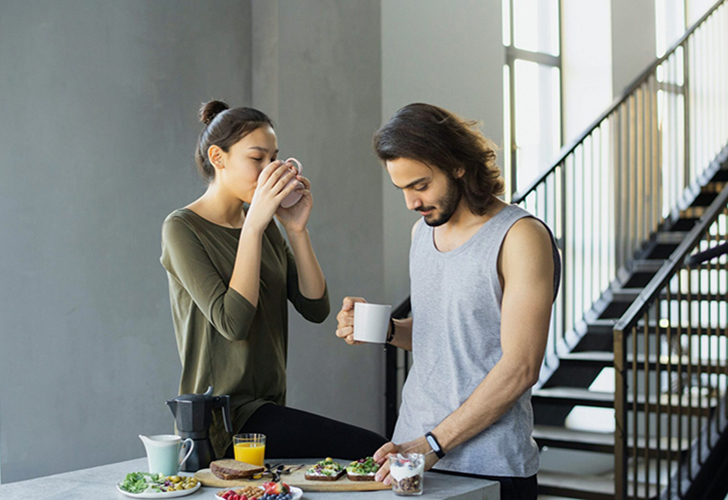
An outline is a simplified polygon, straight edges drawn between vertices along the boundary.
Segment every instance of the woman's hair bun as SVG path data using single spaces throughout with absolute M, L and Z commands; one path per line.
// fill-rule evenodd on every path
M 214 100 L 203 104 L 199 111 L 199 115 L 200 121 L 204 123 L 205 125 L 209 125 L 216 116 L 220 113 L 230 108 L 229 105 L 222 101 Z

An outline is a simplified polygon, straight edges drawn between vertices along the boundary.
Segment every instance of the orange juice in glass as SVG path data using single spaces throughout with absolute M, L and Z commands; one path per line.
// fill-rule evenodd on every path
M 238 434 L 233 437 L 234 451 L 235 460 L 253 465 L 264 466 L 265 449 L 266 435 L 257 433 L 247 433 L 245 434 Z

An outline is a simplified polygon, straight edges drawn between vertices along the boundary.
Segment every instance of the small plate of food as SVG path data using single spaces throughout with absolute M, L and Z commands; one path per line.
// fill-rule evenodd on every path
M 165 499 L 186 496 L 198 490 L 202 486 L 195 478 L 182 476 L 166 476 L 162 474 L 157 474 L 142 472 L 133 472 L 126 475 L 124 480 L 116 485 L 118 491 L 127 496 L 134 498 L 150 498 Z
M 222 500 L 298 500 L 303 497 L 303 492 L 300 488 L 294 487 L 282 482 L 267 482 L 260 486 L 249 486 L 241 488 L 222 490 L 215 495 Z

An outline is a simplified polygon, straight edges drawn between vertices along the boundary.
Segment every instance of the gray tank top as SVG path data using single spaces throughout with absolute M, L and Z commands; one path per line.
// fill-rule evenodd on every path
M 429 432 L 464 402 L 501 358 L 500 329 L 502 292 L 497 271 L 497 261 L 502 243 L 508 231 L 518 219 L 534 216 L 517 206 L 510 204 L 489 220 L 463 245 L 447 253 L 439 252 L 434 245 L 433 228 L 421 222 L 415 231 L 410 252 L 410 272 L 413 325 L 412 343 L 413 363 L 403 389 L 402 402 L 393 440 L 397 443 L 413 440 Z M 479 434 L 450 452 L 435 465 L 435 469 L 496 476 L 528 477 L 537 473 L 539 466 L 538 448 L 532 437 L 533 415 L 530 389 L 499 420 Z M 560 258 L 552 235 L 555 268 L 554 279 L 554 297 L 558 291 L 560 275 Z

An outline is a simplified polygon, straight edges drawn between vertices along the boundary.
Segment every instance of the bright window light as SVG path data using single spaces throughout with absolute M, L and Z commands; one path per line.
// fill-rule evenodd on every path
M 558 0 L 513 0 L 514 14 L 514 45 L 518 48 L 535 52 L 540 52 L 555 55 L 559 55 Z

